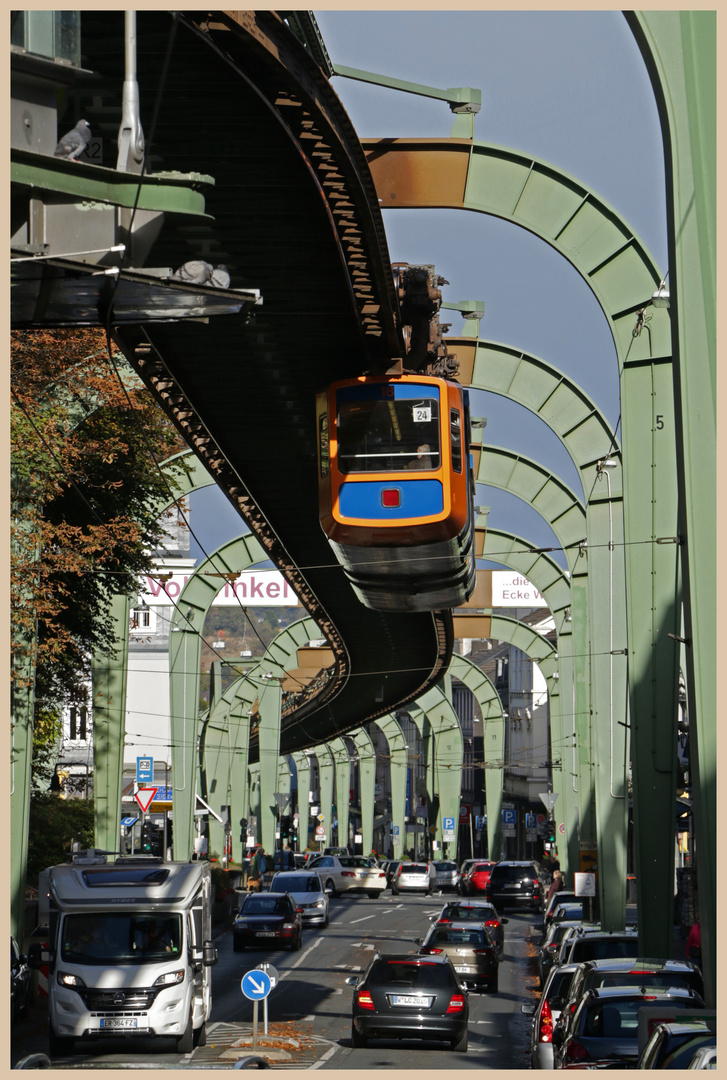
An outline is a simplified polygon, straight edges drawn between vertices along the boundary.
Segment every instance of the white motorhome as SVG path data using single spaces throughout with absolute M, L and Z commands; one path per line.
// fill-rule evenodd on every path
M 211 1011 L 211 967 L 217 960 L 217 951 L 211 939 L 212 887 L 208 862 L 175 863 L 148 856 L 121 857 L 110 863 L 102 852 L 86 852 L 75 856 L 71 864 L 53 866 L 41 874 L 40 885 L 41 922 L 47 913 L 50 948 L 46 959 L 39 945 L 32 946 L 28 957 L 33 968 L 48 963 L 50 1056 L 68 1054 L 75 1039 L 111 1036 L 163 1036 L 175 1038 L 178 1052 L 187 1053 L 206 1042 L 206 1023 Z

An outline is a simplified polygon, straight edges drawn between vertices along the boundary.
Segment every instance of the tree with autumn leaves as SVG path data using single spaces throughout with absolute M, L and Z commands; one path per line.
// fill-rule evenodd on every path
M 170 499 L 169 482 L 157 464 L 185 448 L 179 435 L 116 349 L 109 355 L 106 336 L 101 330 L 15 331 L 11 337 L 11 449 L 12 453 L 11 602 L 14 693 L 25 693 L 34 675 L 34 753 L 42 760 L 43 749 L 56 745 L 63 704 L 85 702 L 92 654 L 110 653 L 115 643 L 106 613 L 113 592 L 135 593 L 139 577 L 152 570 L 152 553 L 164 534 L 157 507 Z M 42 769 L 41 786 L 47 787 L 50 771 Z

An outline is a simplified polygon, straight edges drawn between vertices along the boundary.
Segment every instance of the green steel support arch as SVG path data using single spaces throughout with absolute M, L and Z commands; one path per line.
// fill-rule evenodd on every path
M 531 551 L 527 542 L 518 536 L 487 527 L 482 557 L 492 561 L 498 561 L 516 570 L 533 583 L 545 599 L 555 623 L 558 640 L 559 672 L 559 697 L 550 701 L 551 756 L 561 755 L 562 768 L 552 773 L 553 791 L 558 797 L 553 812 L 556 826 L 564 825 L 567 851 L 558 853 L 562 869 L 568 874 L 579 868 L 578 798 L 578 753 L 575 711 L 575 677 L 572 638 L 572 598 L 570 582 L 561 567 L 547 553 Z
M 681 498 L 678 532 L 682 539 L 681 564 L 685 600 L 686 678 L 691 737 L 694 813 L 698 847 L 697 862 L 703 964 L 707 1005 L 716 1005 L 717 853 L 716 756 L 716 597 L 714 575 L 716 556 L 716 351 L 716 178 L 717 28 L 715 11 L 671 11 L 624 12 L 641 50 L 659 108 L 665 152 L 671 304 L 674 320 L 674 392 L 677 405 L 675 431 Z M 677 642 L 671 644 L 677 661 Z
M 205 618 L 224 580 L 220 574 L 233 573 L 267 559 L 265 551 L 256 539 L 248 534 L 222 546 L 198 567 L 180 592 L 170 625 L 170 699 L 174 819 L 174 859 L 185 859 L 191 856 L 194 833 L 194 815 L 197 777 L 196 760 L 198 728 L 198 710 L 202 640 Z
M 385 163 L 386 150 L 370 141 L 373 174 L 384 206 L 428 206 L 426 184 L 409 182 L 410 173 L 426 172 L 426 154 L 435 155 L 440 170 L 451 161 L 456 177 L 447 196 L 436 203 L 501 217 L 537 235 L 571 262 L 591 288 L 606 317 L 616 348 L 624 419 L 623 434 L 624 491 L 627 504 L 637 509 L 660 501 L 658 533 L 666 521 L 666 536 L 677 534 L 677 483 L 673 454 L 675 423 L 671 377 L 673 350 L 669 317 L 663 308 L 644 315 L 663 278 L 649 252 L 624 220 L 590 188 L 548 163 L 509 148 L 454 140 L 397 140 L 389 146 L 391 154 L 409 155 L 408 167 L 398 171 Z M 642 532 L 643 519 L 625 510 L 623 538 L 615 521 L 613 533 L 600 506 L 596 519 L 610 535 L 609 544 L 650 544 L 650 574 L 643 575 L 643 560 L 625 560 L 615 547 L 593 559 L 594 568 L 603 564 L 606 585 L 597 573 L 598 601 L 619 616 L 612 642 L 602 640 L 602 621 L 591 616 L 595 637 L 592 682 L 597 691 L 593 701 L 599 768 L 609 759 L 608 776 L 596 786 L 602 821 L 610 820 L 617 803 L 626 799 L 615 731 L 614 706 L 626 684 L 626 664 L 610 656 L 627 656 L 634 671 L 646 671 L 645 679 L 630 680 L 631 714 L 636 716 L 653 684 L 675 686 L 676 656 L 654 647 L 671 633 L 679 635 L 679 604 L 673 605 L 676 553 L 665 545 L 657 546 L 654 531 Z M 667 821 L 652 809 L 655 780 L 660 791 L 656 806 L 663 807 L 671 776 L 652 769 L 644 793 L 635 788 L 636 812 L 645 814 L 641 831 L 657 837 L 662 852 L 669 846 Z M 663 904 L 647 935 L 661 956 L 671 945 L 668 905 Z M 625 836 L 620 826 L 606 840 L 609 879 L 625 860 Z M 616 925 L 621 900 L 602 896 L 602 914 L 606 925 Z M 665 32 L 665 55 L 682 57 L 680 31 Z M 648 702 L 647 743 L 659 724 L 656 695 Z M 622 617 L 619 578 L 623 578 L 632 640 L 627 641 L 627 623 Z M 667 740 L 676 725 L 676 696 L 669 706 Z M 651 596 L 651 577 L 665 582 L 665 595 Z M 685 198 L 675 224 L 679 229 L 689 207 Z M 640 749 L 635 728 L 637 766 L 649 759 Z M 647 687 L 637 703 L 633 689 L 637 681 Z M 687 121 L 682 127 L 687 146 L 691 129 Z M 696 55 L 689 46 L 683 53 Z
M 392 802 L 391 820 L 392 830 L 391 842 L 395 859 L 403 857 L 404 851 L 407 750 L 405 737 L 398 721 L 392 713 L 374 721 L 376 725 L 382 731 L 387 741 L 389 750 Z M 393 834 L 393 826 L 398 826 L 399 834 Z
M 484 765 L 487 771 L 485 795 L 487 812 L 488 854 L 490 859 L 499 860 L 502 848 L 502 806 L 505 742 L 504 719 L 501 700 L 492 682 L 479 667 L 463 657 L 454 654 L 448 672 L 465 685 L 475 697 L 482 713 Z
M 429 809 L 428 823 L 436 828 L 436 836 L 441 839 L 443 835 L 443 818 L 448 817 L 453 818 L 455 823 L 455 838 L 450 847 L 456 854 L 457 850 L 463 753 L 464 749 L 462 733 L 458 718 L 451 701 L 451 678 L 446 677 L 424 694 L 407 710 L 419 731 L 427 761 L 427 793 Z M 451 854 L 444 855 L 444 841 L 438 854 L 440 858 L 453 858 Z
M 574 854 L 575 845 L 583 841 L 597 842 L 595 810 L 595 759 L 593 751 L 590 694 L 590 634 L 588 614 L 588 559 L 580 556 L 586 532 L 586 515 L 583 507 L 570 490 L 535 461 L 501 448 L 484 447 L 480 458 L 479 473 L 481 481 L 506 490 L 535 506 L 554 531 L 563 551 L 571 574 L 572 630 L 571 639 L 560 647 L 561 661 L 564 672 L 573 672 L 573 682 L 568 682 L 572 701 L 565 707 L 572 718 L 574 733 L 574 777 L 577 784 L 576 799 L 578 811 L 575 827 L 577 838 L 573 836 L 573 822 L 566 822 L 569 854 Z

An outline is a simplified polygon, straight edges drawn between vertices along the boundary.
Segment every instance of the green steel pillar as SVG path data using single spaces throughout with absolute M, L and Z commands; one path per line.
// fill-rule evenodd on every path
M 349 838 L 349 798 L 351 779 L 351 764 L 349 750 L 342 737 L 331 740 L 329 744 L 335 763 L 335 779 L 337 818 L 337 846 L 348 846 Z
M 255 844 L 260 844 L 262 841 L 261 820 L 262 822 L 261 801 L 260 768 L 259 762 L 249 765 L 249 797 L 250 815 L 254 819 L 253 832 Z
M 117 594 L 112 601 L 109 615 L 116 641 L 115 656 L 94 656 L 93 661 L 94 792 L 95 841 L 98 847 L 111 851 L 119 850 L 120 837 L 121 797 L 125 727 L 129 626 L 129 597 Z
M 266 853 L 271 853 L 275 850 L 276 836 L 276 795 L 278 779 L 278 762 L 280 746 L 280 731 L 282 692 L 280 679 L 274 676 L 264 680 L 264 675 L 259 682 L 259 698 L 258 711 L 260 719 L 258 733 L 260 760 L 260 829 L 262 840 Z
M 645 59 L 659 109 L 665 152 L 670 276 L 668 284 L 674 328 L 675 431 L 680 494 L 679 523 L 683 580 L 686 670 L 699 906 L 702 940 L 702 959 L 707 1006 L 716 1004 L 716 881 L 717 767 L 716 720 L 716 593 L 714 582 L 716 551 L 716 237 L 716 113 L 717 91 L 716 60 L 717 27 L 715 10 L 624 13 Z
M 205 612 L 199 609 L 193 612 L 190 604 L 187 618 L 175 625 L 180 609 L 176 609 L 170 633 L 170 698 L 174 827 L 173 834 L 173 852 L 175 861 L 187 861 L 192 857 L 195 832 L 194 814 L 196 801 L 198 718 L 198 695 L 200 644 Z
M 298 827 L 297 831 L 298 839 L 298 850 L 304 851 L 308 845 L 308 839 L 310 819 L 309 802 L 310 784 L 310 758 L 304 751 L 296 751 L 291 755 L 296 769 L 298 804 Z
M 492 682 L 480 668 L 464 657 L 454 655 L 449 670 L 450 674 L 466 685 L 474 695 L 482 712 L 484 765 L 486 772 L 485 798 L 487 813 L 488 854 L 490 859 L 499 859 L 501 852 L 502 800 L 504 773 L 504 720 L 501 700 Z
M 358 753 L 359 765 L 359 782 L 361 802 L 361 814 L 362 848 L 363 854 L 367 854 L 373 849 L 374 835 L 374 812 L 376 765 L 376 757 L 373 743 L 367 730 L 363 728 L 351 733 Z
M 326 844 L 320 845 L 321 849 L 325 846 L 333 846 L 332 820 L 333 816 L 334 768 L 335 764 L 329 744 L 319 744 L 315 749 L 318 764 L 320 791 L 320 814 L 323 818 L 322 823 L 326 830 Z
M 436 686 L 417 699 L 415 708 L 409 710 L 424 743 L 427 763 L 427 792 L 430 809 L 430 829 L 433 824 L 436 830 L 432 837 L 443 838 L 443 818 L 453 818 L 455 823 L 455 841 L 448 842 L 449 854 L 439 856 L 449 858 L 457 849 L 463 754 L 464 747 L 462 733 L 458 718 L 451 701 L 451 678 L 446 676 Z M 444 853 L 444 840 L 441 848 Z
M 392 847 L 395 859 L 401 858 L 404 853 L 406 785 L 407 752 L 406 741 L 399 722 L 392 713 L 375 721 L 387 740 L 389 750 L 392 808 L 391 812 L 392 836 Z

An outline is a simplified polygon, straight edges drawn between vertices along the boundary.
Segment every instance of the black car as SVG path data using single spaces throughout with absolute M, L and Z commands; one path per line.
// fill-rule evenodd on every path
M 21 952 L 16 940 L 11 935 L 11 1022 L 15 1023 L 26 1010 L 32 999 L 32 976 L 27 960 L 27 956 Z
M 485 887 L 485 897 L 490 900 L 502 911 L 507 906 L 527 907 L 540 912 L 547 891 L 540 867 L 533 861 L 501 861 L 493 867 L 490 878 Z
M 252 893 L 247 896 L 240 908 L 233 925 L 233 951 L 241 951 L 245 946 L 262 947 L 274 944 L 288 945 L 294 950 L 300 949 L 302 942 L 302 909 L 298 907 L 289 893 L 277 892 L 268 892 L 259 894 Z
M 398 868 L 401 864 L 401 860 L 392 860 L 387 863 L 385 871 L 387 880 L 387 887 L 392 889 L 392 880 Z
M 697 966 L 692 961 L 631 958 L 627 957 L 583 961 L 578 964 L 564 1008 L 564 1016 L 573 1013 L 581 997 L 590 990 L 610 986 L 632 986 L 648 988 L 654 986 L 665 988 L 675 986 L 690 989 L 703 998 L 704 994 L 703 978 Z
M 468 1002 L 466 990 L 458 978 L 448 957 L 442 954 L 425 956 L 408 954 L 376 954 L 361 978 L 349 977 L 346 983 L 354 987 L 352 1014 L 352 1043 L 355 1048 L 365 1047 L 371 1037 L 391 1040 L 418 1039 L 446 1042 L 457 1052 L 466 1052 L 468 1043 Z
M 656 1026 L 638 1060 L 636 1067 L 640 1069 L 687 1069 L 696 1052 L 702 1048 L 716 1046 L 716 1021 L 711 1019 L 710 1023 L 697 1021 L 683 1023 L 678 1021 L 664 1022 Z

